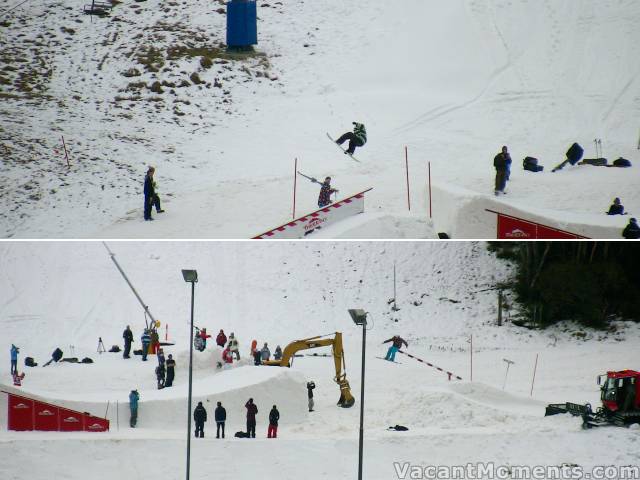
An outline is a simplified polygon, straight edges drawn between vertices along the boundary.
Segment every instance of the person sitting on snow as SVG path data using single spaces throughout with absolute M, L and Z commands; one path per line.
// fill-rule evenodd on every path
M 636 218 L 631 218 L 628 225 L 623 229 L 622 236 L 626 239 L 640 239 L 640 226 L 638 226 Z
M 609 215 L 624 215 L 624 207 L 621 203 L 620 198 L 616 197 L 614 200 L 607 213 Z

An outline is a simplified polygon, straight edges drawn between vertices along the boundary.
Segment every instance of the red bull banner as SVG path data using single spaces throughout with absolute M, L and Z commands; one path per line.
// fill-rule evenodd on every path
M 364 194 L 373 189 L 371 188 L 331 204 L 307 215 L 301 217 L 254 237 L 254 239 L 299 239 L 304 238 L 312 234 L 318 230 L 344 219 L 364 212 Z
M 87 413 L 80 412 L 6 392 L 8 396 L 8 430 L 21 431 L 29 431 L 33 430 L 40 431 L 82 431 L 103 432 L 109 430 L 109 420 L 95 417 Z
M 580 239 L 589 238 L 583 236 L 541 224 L 487 209 L 487 211 L 497 214 L 497 239 L 517 240 L 540 239 Z

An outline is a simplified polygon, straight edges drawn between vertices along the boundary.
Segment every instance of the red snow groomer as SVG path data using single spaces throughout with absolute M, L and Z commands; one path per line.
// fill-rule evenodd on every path
M 602 406 L 593 412 L 590 404 L 581 405 L 568 402 L 560 404 L 551 404 L 546 407 L 545 416 L 563 413 L 570 413 L 575 416 L 581 416 L 583 420 L 582 427 L 586 429 L 606 425 L 626 426 L 636 423 L 640 423 L 640 372 L 632 370 L 610 371 L 597 377 L 597 384 L 601 386 L 601 394 Z

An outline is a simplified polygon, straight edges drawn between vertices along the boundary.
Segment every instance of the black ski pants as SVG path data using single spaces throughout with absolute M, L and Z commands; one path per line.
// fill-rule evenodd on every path
M 225 438 L 225 432 L 224 434 L 225 426 L 225 422 L 223 421 L 217 421 L 216 424 L 217 428 L 216 433 L 216 438 L 220 438 L 220 430 L 222 430 L 222 438 Z
M 247 436 L 253 438 L 255 438 L 256 419 L 252 419 L 254 420 L 247 419 Z
M 167 387 L 171 387 L 175 376 L 174 368 L 167 368 L 167 372 L 165 385 L 163 386 Z
M 123 354 L 123 358 L 130 358 L 131 342 L 125 340 L 124 350 Z
M 349 146 L 347 150 L 348 153 L 353 154 L 356 147 L 360 147 L 364 144 L 361 139 L 355 136 L 354 132 L 347 132 L 340 137 L 336 142 L 341 145 L 343 143 L 347 140 L 349 140 Z
M 198 438 L 203 438 L 204 436 L 204 422 L 195 422 L 196 427 L 195 432 L 195 437 Z

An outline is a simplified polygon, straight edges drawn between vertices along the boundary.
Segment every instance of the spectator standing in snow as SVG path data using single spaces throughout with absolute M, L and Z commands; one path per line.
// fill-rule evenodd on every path
M 142 349 L 142 359 L 143 361 L 147 361 L 147 356 L 149 351 L 149 347 L 151 343 L 151 337 L 148 329 L 145 329 L 141 337 Z
M 164 367 L 166 362 L 164 352 L 162 348 L 159 348 L 157 351 L 158 364 Z
M 224 333 L 223 329 L 220 329 L 220 331 L 217 336 L 216 338 L 216 342 L 218 346 L 224 348 L 226 344 L 227 340 L 227 338 L 225 334 Z
M 233 363 L 233 356 L 229 348 L 230 347 L 225 348 L 225 349 L 222 354 L 222 359 L 224 363 L 228 365 Z
M 408 348 L 408 343 L 401 337 L 397 335 L 385 341 L 383 343 L 393 342 L 387 353 L 384 360 L 395 361 L 395 355 L 400 348 L 401 348 L 403 343 Z
M 494 166 L 496 170 L 495 187 L 495 195 L 505 194 L 504 193 L 510 170 L 511 158 L 507 146 L 503 146 L 501 152 L 494 157 Z
M 231 353 L 236 355 L 238 361 L 239 359 L 240 361 L 239 349 L 239 345 L 238 341 L 233 332 L 231 332 L 228 342 L 228 347 Z
M 274 360 L 281 360 L 282 358 L 282 351 L 280 346 L 278 344 L 274 353 Z
M 123 333 L 124 345 L 124 347 L 123 358 L 127 359 L 131 357 L 130 356 L 131 345 L 133 341 L 133 335 L 129 325 L 127 325 L 127 326 Z
M 253 398 L 250 398 L 245 405 L 247 409 L 247 438 L 255 438 L 256 419 L 256 415 L 258 412 L 258 408 L 253 402 Z
M 339 145 L 340 145 L 349 139 L 349 144 L 348 148 L 345 152 L 345 154 L 353 155 L 356 147 L 362 147 L 366 143 L 367 139 L 366 129 L 364 125 L 360 123 L 356 122 L 351 122 L 354 126 L 353 132 L 347 132 L 335 141 Z
M 314 402 L 313 397 L 314 399 L 313 389 L 315 389 L 315 382 L 311 381 L 307 383 L 308 397 L 308 404 L 309 412 L 313 412 L 314 406 Z
M 277 438 L 277 433 L 278 423 L 280 416 L 279 412 L 276 407 L 274 404 L 269 414 L 269 422 L 268 433 L 267 438 Z
M 616 197 L 614 200 L 607 213 L 609 215 L 624 215 L 624 207 L 621 203 L 620 198 Z
M 137 422 L 138 404 L 139 398 L 139 394 L 136 390 L 132 390 L 129 395 L 130 410 L 131 414 L 130 421 L 130 427 L 135 429 Z
M 165 364 L 163 363 L 157 366 L 155 370 L 156 375 L 157 379 L 157 388 L 160 389 L 164 388 L 165 384 Z
M 202 350 L 203 352 L 206 348 L 207 338 L 209 338 L 212 336 L 208 334 L 207 333 L 206 328 L 202 328 L 200 332 L 200 336 L 202 339 L 203 340 L 202 345 Z
M 164 211 L 160 205 L 160 199 L 157 190 L 157 185 L 154 179 L 155 167 L 150 166 L 147 171 L 144 183 L 144 195 L 145 199 L 144 214 L 144 220 L 153 220 L 151 215 L 152 207 L 155 207 L 157 213 L 164 213 Z
M 165 387 L 171 387 L 175 376 L 175 361 L 172 356 L 172 354 L 168 354 L 168 358 L 166 361 L 166 376 Z
M 268 347 L 268 344 L 265 342 L 263 347 L 260 352 L 262 362 L 263 361 L 268 361 L 270 358 L 271 353 Z
M 326 206 L 331 203 L 331 197 L 330 199 L 331 194 L 339 190 L 332 188 L 330 184 L 331 180 L 331 177 L 326 177 L 324 182 L 322 184 L 319 195 L 318 200 L 318 207 L 321 208 Z
M 225 438 L 225 434 L 226 410 L 222 405 L 220 401 L 217 402 L 217 407 L 215 411 L 216 431 L 216 438 L 220 438 L 220 429 L 222 432 L 222 438 Z
M 20 349 L 13 344 L 12 345 L 10 351 L 11 369 L 11 373 L 12 375 L 17 372 L 17 365 L 19 350 Z
M 204 424 L 207 420 L 207 414 L 206 410 L 203 405 L 202 402 L 198 402 L 197 406 L 194 410 L 194 420 L 196 429 L 195 430 L 195 437 L 204 438 Z
M 628 224 L 624 229 L 622 235 L 626 239 L 640 239 L 640 226 L 638 226 L 636 218 L 631 218 Z
M 153 327 L 150 332 L 151 342 L 151 353 L 156 354 L 160 348 L 160 344 L 159 335 L 157 329 L 158 328 Z
M 261 361 L 261 351 L 259 350 L 253 350 L 253 354 L 254 364 L 256 366 L 260 366 L 262 362 Z

